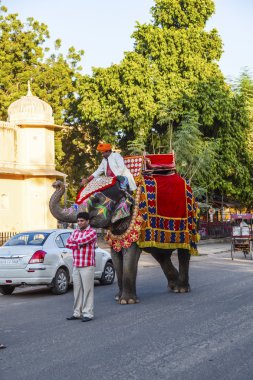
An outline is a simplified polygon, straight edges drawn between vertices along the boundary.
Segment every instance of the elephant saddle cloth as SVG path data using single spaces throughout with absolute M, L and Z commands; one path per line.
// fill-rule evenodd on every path
M 155 247 L 165 249 L 175 249 L 179 248 L 188 249 L 191 254 L 197 254 L 197 230 L 196 226 L 197 222 L 197 209 L 195 200 L 191 188 L 185 180 L 177 174 L 173 174 L 167 175 L 144 175 L 141 184 L 141 193 L 139 203 L 139 211 L 143 219 L 138 244 L 141 248 L 150 247 Z
M 80 205 L 81 204 L 82 204 L 84 200 L 88 198 L 93 194 L 96 192 L 100 192 L 112 186 L 116 183 L 117 178 L 115 177 L 109 177 L 101 176 L 91 180 L 87 185 L 80 189 L 77 196 L 75 203 Z

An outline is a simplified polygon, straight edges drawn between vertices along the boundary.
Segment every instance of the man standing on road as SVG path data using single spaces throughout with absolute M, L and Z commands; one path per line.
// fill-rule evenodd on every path
M 73 250 L 73 277 L 74 299 L 74 312 L 72 316 L 67 318 L 69 320 L 76 320 L 82 317 L 82 321 L 85 322 L 92 320 L 94 316 L 93 308 L 94 306 L 94 278 L 95 256 L 95 248 L 97 239 L 97 235 L 95 229 L 91 228 L 89 224 L 89 214 L 86 212 L 80 212 L 77 216 L 77 220 L 78 228 L 73 231 L 73 232 L 67 240 L 66 247 Z

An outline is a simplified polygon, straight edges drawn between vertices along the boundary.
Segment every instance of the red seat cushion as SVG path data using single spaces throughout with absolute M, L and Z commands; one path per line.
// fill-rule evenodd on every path
M 147 158 L 150 160 L 152 167 L 157 168 L 165 168 L 172 169 L 176 167 L 175 162 L 175 156 L 173 151 L 172 153 L 164 154 L 147 154 L 146 157 Z

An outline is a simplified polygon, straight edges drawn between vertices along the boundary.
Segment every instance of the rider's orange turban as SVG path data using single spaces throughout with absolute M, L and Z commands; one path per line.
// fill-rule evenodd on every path
M 110 144 L 106 143 L 99 143 L 97 147 L 97 151 L 102 152 L 110 151 L 112 148 Z

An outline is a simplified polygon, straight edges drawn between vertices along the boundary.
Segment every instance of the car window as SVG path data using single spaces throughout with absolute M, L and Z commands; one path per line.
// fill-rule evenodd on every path
M 8 246 L 27 245 L 43 245 L 48 237 L 49 235 L 49 233 L 37 232 L 33 232 L 29 233 L 21 233 L 14 236 L 4 244 L 4 246 Z
M 63 233 L 59 235 L 56 238 L 56 243 L 59 248 L 63 248 L 66 247 L 66 242 L 71 233 Z

